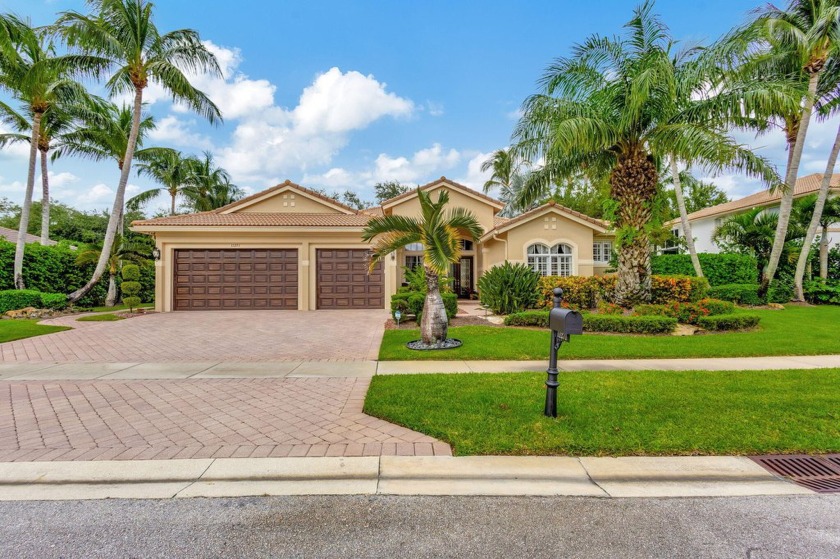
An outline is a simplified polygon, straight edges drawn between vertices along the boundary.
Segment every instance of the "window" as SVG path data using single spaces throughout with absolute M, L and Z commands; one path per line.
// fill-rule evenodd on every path
M 424 248 L 423 244 L 418 242 L 419 243 L 411 243 L 405 246 L 403 250 L 414 252 L 421 252 L 425 249 Z
M 423 265 L 423 255 L 405 255 L 405 267 L 412 270 Z
M 612 251 L 612 243 L 607 241 L 603 242 L 595 242 L 593 245 L 593 259 L 596 264 L 599 263 L 603 264 L 610 262 Z
M 472 251 L 474 248 L 473 242 L 469 240 L 460 240 L 460 246 L 461 250 L 466 251 Z
M 539 243 L 528 246 L 527 252 L 528 264 L 534 271 L 544 276 L 550 275 L 563 276 L 568 276 L 572 274 L 572 250 L 570 246 L 562 243 L 557 244 L 550 248 Z

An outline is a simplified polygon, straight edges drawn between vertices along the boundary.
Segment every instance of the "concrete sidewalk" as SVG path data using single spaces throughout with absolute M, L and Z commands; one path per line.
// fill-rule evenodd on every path
M 397 374 L 500 372 L 544 372 L 547 366 L 547 360 L 525 361 L 458 360 L 438 361 L 367 361 L 334 359 L 330 360 L 295 360 L 252 363 L 208 361 L 204 362 L 163 362 L 159 363 L 117 362 L 86 362 L 64 363 L 46 362 L 0 363 L 0 380 L 133 380 L 269 378 L 362 377 Z M 562 371 L 680 370 L 745 370 L 829 368 L 840 367 L 840 355 L 820 355 L 816 356 L 790 356 L 726 358 L 674 359 L 574 360 L 561 360 L 557 367 Z
M 0 463 L 0 500 L 65 500 L 119 498 L 165 499 L 171 498 L 282 495 L 526 495 L 608 497 L 681 497 L 769 495 L 814 495 L 811 491 L 770 473 L 745 457 L 629 457 L 615 458 L 593 457 L 383 457 L 328 458 L 198 459 L 194 460 Z

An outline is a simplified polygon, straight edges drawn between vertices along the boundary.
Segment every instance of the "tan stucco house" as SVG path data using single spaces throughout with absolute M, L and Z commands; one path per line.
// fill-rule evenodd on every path
M 386 201 L 381 206 L 360 211 L 288 181 L 214 211 L 136 221 L 131 229 L 153 236 L 161 257 L 156 262 L 156 310 L 289 309 L 309 310 L 328 309 L 389 308 L 390 297 L 403 282 L 403 268 L 422 264 L 422 246 L 409 246 L 395 253 L 368 274 L 369 246 L 360 239 L 365 225 L 373 216 L 387 214 L 414 216 L 420 212 L 416 189 Z M 506 260 L 526 263 L 544 275 L 588 275 L 604 273 L 609 265 L 613 236 L 604 222 L 552 203 L 547 204 L 509 220 L 498 216 L 504 204 L 470 188 L 443 177 L 419 188 L 434 193 L 444 189 L 449 192 L 451 206 L 468 208 L 474 214 L 486 233 L 476 243 L 465 238 L 461 261 L 451 269 L 455 292 L 465 297 L 476 290 L 477 279 L 483 271 Z

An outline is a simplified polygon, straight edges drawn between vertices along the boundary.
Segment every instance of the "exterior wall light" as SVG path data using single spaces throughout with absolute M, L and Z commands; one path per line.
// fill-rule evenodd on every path
M 161 257 L 161 252 L 159 248 L 155 246 L 152 250 L 152 255 L 154 260 L 156 261 L 160 261 Z

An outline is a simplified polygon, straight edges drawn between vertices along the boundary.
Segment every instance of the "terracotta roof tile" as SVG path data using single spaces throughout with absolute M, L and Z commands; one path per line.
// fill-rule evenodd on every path
M 247 212 L 224 214 L 213 212 L 203 212 L 199 213 L 164 217 L 132 222 L 132 226 L 213 226 L 236 227 L 364 227 L 372 216 L 361 214 L 347 214 L 325 213 L 321 214 L 303 213 L 255 212 Z
M 13 243 L 17 243 L 18 237 L 18 232 L 17 230 L 4 227 L 0 227 L 0 237 L 4 238 L 8 241 Z M 40 243 L 40 237 L 27 233 L 25 237 L 25 243 Z M 50 241 L 46 244 L 49 246 L 53 246 L 57 244 L 55 241 Z
M 781 196 L 780 192 L 771 193 L 768 189 L 760 192 L 735 200 L 707 208 L 688 214 L 689 220 L 694 220 L 762 206 L 770 205 L 780 200 Z M 801 197 L 818 191 L 823 175 L 818 173 L 798 178 L 794 190 L 794 197 Z M 833 174 L 829 185 L 833 191 L 840 187 L 840 174 Z M 669 223 L 677 223 L 678 219 Z
M 502 217 L 497 215 L 495 216 L 494 217 L 494 228 L 500 227 L 507 223 L 511 218 Z
M 356 210 L 334 199 L 292 182 L 287 179 L 285 182 L 261 191 L 241 199 L 225 206 L 212 211 L 212 213 L 222 213 L 248 203 L 265 195 L 286 187 L 292 187 L 311 196 L 322 200 L 346 210 L 346 211 L 356 214 Z
M 481 198 L 493 205 L 503 207 L 504 204 L 498 200 L 487 195 L 481 192 L 442 176 L 441 178 L 416 188 L 411 189 L 404 193 L 382 202 L 382 208 L 393 203 L 410 197 L 415 193 L 417 189 L 425 190 L 443 183 L 451 187 L 468 192 Z

